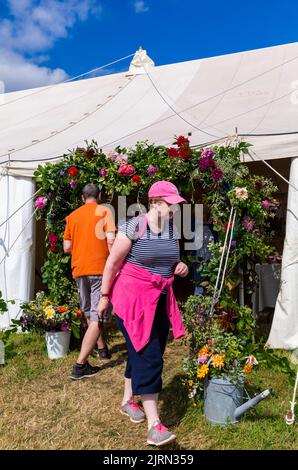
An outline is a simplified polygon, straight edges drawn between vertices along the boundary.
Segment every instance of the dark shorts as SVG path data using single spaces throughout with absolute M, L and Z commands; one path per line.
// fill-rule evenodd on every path
M 169 331 L 170 323 L 166 311 L 166 294 L 161 294 L 156 310 L 149 343 L 141 350 L 137 352 L 131 342 L 122 320 L 116 315 L 117 323 L 125 338 L 128 351 L 128 359 L 125 374 L 125 378 L 131 378 L 133 394 L 138 395 L 144 394 L 159 393 L 162 389 L 163 356 Z

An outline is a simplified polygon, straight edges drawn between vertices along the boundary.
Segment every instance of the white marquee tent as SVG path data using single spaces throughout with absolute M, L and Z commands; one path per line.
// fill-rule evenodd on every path
M 95 139 L 103 150 L 114 149 L 117 145 L 132 146 L 138 141 L 147 140 L 160 144 L 171 145 L 174 135 L 192 133 L 191 145 L 206 145 L 224 140 L 237 129 L 238 135 L 254 145 L 253 160 L 268 160 L 298 157 L 298 42 L 284 45 L 156 67 L 144 50 L 139 50 L 134 56 L 128 72 L 119 73 L 0 95 L 0 289 L 6 299 L 28 300 L 33 294 L 33 271 L 35 247 L 35 233 L 32 203 L 28 202 L 13 216 L 13 212 L 33 196 L 35 189 L 32 176 L 36 167 L 44 162 L 58 160 L 63 153 L 78 146 L 83 146 L 85 140 Z M 293 299 L 282 314 L 276 312 L 273 322 L 287 321 L 294 335 L 288 344 L 281 337 L 279 346 L 298 347 L 298 317 L 295 311 L 297 290 L 295 283 L 298 252 L 298 247 L 293 255 L 291 277 L 285 281 L 288 289 L 293 289 Z M 10 308 L 10 315 L 0 317 L 0 326 L 5 326 L 18 314 L 18 303 Z M 273 337 L 271 346 L 275 346 L 277 340 Z M 297 205 L 290 210 L 297 212 Z M 293 170 L 290 177 L 296 179 Z M 291 185 L 289 191 L 296 191 Z

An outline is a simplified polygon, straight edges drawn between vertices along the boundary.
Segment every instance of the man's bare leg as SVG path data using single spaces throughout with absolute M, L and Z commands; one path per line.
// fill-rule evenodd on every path
M 98 337 L 97 345 L 98 349 L 102 349 L 106 347 L 106 346 L 103 335 L 103 327 L 99 322 L 99 339 Z M 88 318 L 87 320 L 88 328 L 91 321 Z
M 94 348 L 99 338 L 100 333 L 102 336 L 102 327 L 99 322 L 92 321 L 88 321 L 88 328 L 84 336 L 82 344 L 81 349 L 77 362 L 79 364 L 85 364 L 87 361 L 88 357 Z

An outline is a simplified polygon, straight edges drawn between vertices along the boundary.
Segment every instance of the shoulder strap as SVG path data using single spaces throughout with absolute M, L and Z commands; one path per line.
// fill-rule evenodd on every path
M 138 219 L 138 226 L 137 224 L 138 229 L 137 230 L 135 230 L 139 232 L 137 237 L 136 240 L 140 239 L 142 236 L 144 232 L 147 227 L 148 220 L 147 219 L 147 214 L 142 214 L 140 215 L 139 215 L 137 219 Z

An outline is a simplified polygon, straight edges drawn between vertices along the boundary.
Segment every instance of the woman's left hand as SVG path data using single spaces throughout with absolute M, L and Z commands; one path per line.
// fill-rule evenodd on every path
M 189 271 L 188 266 L 184 263 L 180 261 L 176 266 L 174 273 L 174 274 L 179 276 L 182 277 L 186 277 L 188 275 Z

